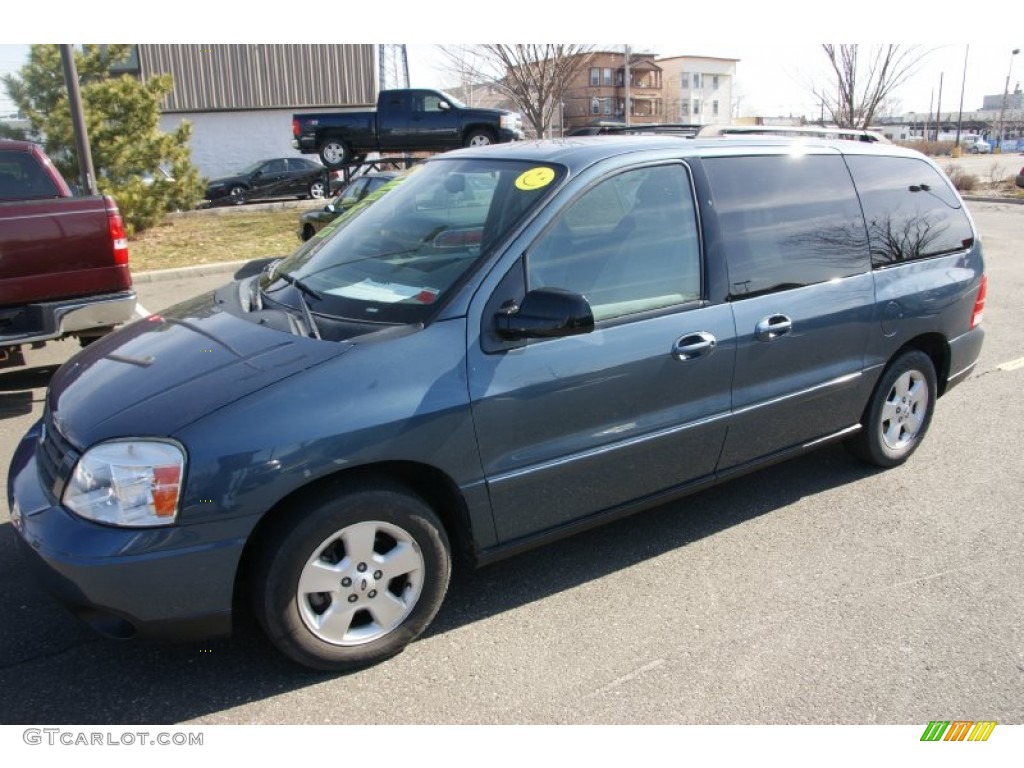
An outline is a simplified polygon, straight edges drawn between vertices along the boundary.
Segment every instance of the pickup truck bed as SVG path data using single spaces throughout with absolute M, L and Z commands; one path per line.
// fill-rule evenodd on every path
M 68 186 L 37 145 L 24 142 L 0 141 L 0 360 L 24 344 L 34 344 L 70 336 L 93 338 L 132 318 L 135 306 L 124 225 L 114 200 L 106 196 L 73 197 Z

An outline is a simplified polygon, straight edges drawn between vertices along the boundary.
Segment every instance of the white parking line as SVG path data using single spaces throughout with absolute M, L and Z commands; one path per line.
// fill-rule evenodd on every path
M 151 314 L 144 306 L 137 302 L 135 306 L 135 318 L 140 319 L 147 317 Z
M 1024 356 L 997 366 L 998 369 L 1004 371 L 1010 371 L 1024 368 Z

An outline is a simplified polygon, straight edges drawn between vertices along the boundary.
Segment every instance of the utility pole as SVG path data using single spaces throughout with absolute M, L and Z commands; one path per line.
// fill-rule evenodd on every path
M 1020 49 L 1013 49 L 1011 53 L 1010 63 L 1005 86 L 999 117 L 996 141 L 996 146 L 993 153 L 1001 153 L 1001 147 L 1003 136 L 1003 121 L 1007 103 L 1010 79 L 1012 73 L 1013 59 L 1020 51 Z
M 624 114 L 626 127 L 630 126 L 630 102 L 631 98 L 630 91 L 630 66 L 631 50 L 628 44 L 625 47 L 624 85 Z
M 393 88 L 410 88 L 408 62 L 406 44 L 378 44 L 378 72 L 379 90 L 385 90 Z
M 959 157 L 961 153 L 960 146 L 962 123 L 963 104 L 966 76 L 967 64 L 969 52 L 969 45 L 966 46 L 959 106 L 957 128 L 955 146 L 953 149 L 953 157 Z
M 939 142 L 939 134 L 941 127 L 941 102 L 942 92 L 944 73 L 940 73 L 940 79 L 937 104 L 936 107 L 936 118 L 935 137 L 935 141 Z
M 95 175 L 82 104 L 76 66 L 73 55 L 73 46 L 61 44 L 60 50 L 66 86 L 68 94 L 72 125 L 77 151 L 81 185 L 88 195 L 98 195 L 95 179 Z

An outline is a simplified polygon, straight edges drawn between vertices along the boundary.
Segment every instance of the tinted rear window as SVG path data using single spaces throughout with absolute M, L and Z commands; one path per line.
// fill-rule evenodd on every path
M 708 158 L 704 162 L 712 192 L 728 263 L 731 299 L 737 300 L 863 273 L 870 269 L 864 221 L 850 175 L 840 155 L 787 155 Z
M 0 200 L 18 200 L 47 198 L 59 196 L 59 192 L 50 178 L 30 154 L 20 151 L 0 150 Z
M 876 266 L 885 266 L 969 248 L 973 242 L 973 229 L 959 199 L 940 172 L 923 160 L 897 157 L 851 156 L 847 161 L 857 185 L 868 224 L 872 262 Z

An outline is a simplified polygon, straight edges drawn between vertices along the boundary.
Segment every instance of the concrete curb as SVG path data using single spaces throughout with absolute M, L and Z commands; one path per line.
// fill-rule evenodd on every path
M 274 257 L 261 259 L 234 261 L 142 272 L 132 272 L 133 283 L 148 283 L 207 276 L 226 273 L 234 273 L 250 265 L 256 271 L 267 263 L 281 257 Z
M 968 202 L 1004 203 L 1015 205 L 1024 205 L 1024 197 L 999 197 L 977 196 L 966 196 L 962 195 L 961 198 Z

